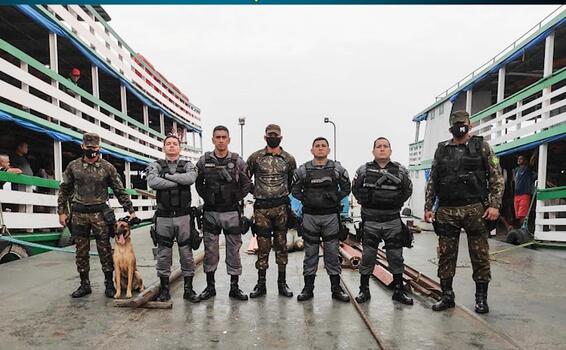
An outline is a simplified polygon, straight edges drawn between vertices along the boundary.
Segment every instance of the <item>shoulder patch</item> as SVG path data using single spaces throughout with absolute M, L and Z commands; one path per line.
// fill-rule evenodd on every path
M 498 166 L 499 164 L 499 159 L 493 152 L 489 159 L 490 164 L 492 164 L 494 166 Z

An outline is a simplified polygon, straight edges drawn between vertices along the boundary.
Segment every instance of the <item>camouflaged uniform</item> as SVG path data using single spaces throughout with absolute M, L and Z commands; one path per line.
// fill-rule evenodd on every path
M 259 270 L 266 270 L 268 266 L 269 254 L 272 244 L 276 254 L 276 262 L 280 269 L 286 265 L 288 261 L 286 235 L 287 237 L 287 218 L 290 188 L 293 175 L 296 168 L 296 162 L 293 156 L 283 150 L 277 154 L 268 152 L 267 147 L 253 153 L 247 160 L 248 177 L 254 177 L 253 195 L 255 199 L 254 208 L 254 215 L 258 245 L 258 259 L 255 266 Z
M 459 235 L 463 227 L 467 235 L 469 251 L 473 269 L 473 279 L 477 282 L 489 282 L 491 278 L 489 257 L 488 230 L 485 222 L 482 216 L 488 207 L 500 209 L 504 188 L 504 183 L 498 159 L 489 144 L 481 138 L 473 136 L 467 143 L 459 145 L 450 140 L 440 143 L 436 151 L 431 170 L 431 176 L 426 188 L 425 211 L 431 211 L 436 200 L 439 199 L 439 207 L 435 215 L 435 230 L 439 237 L 439 259 L 438 276 L 442 279 L 451 279 L 455 274 L 458 251 Z M 452 167 L 446 166 L 447 161 L 442 161 L 441 149 L 453 153 L 455 159 L 460 160 L 464 163 L 466 159 L 471 159 L 467 169 L 460 170 L 457 181 L 461 181 L 466 184 L 477 186 L 478 173 L 483 172 L 485 180 L 477 194 L 478 197 L 460 198 L 456 195 L 447 200 L 443 200 L 443 193 L 449 193 L 454 190 L 455 186 L 453 182 L 442 180 L 448 174 L 457 171 Z M 475 161 L 471 155 L 471 144 L 476 142 L 479 146 L 478 152 L 481 156 L 481 161 Z M 466 164 L 457 167 L 466 167 Z
M 127 212 L 133 213 L 134 209 L 131 201 L 114 166 L 99 156 L 98 160 L 90 165 L 81 158 L 71 161 L 63 173 L 63 180 L 60 185 L 58 200 L 58 214 L 69 214 L 68 209 L 69 203 L 72 211 L 70 226 L 73 238 L 76 244 L 76 262 L 78 273 L 89 273 L 89 260 L 90 238 L 91 233 L 95 237 L 97 248 L 103 271 L 108 272 L 113 271 L 112 253 L 108 226 L 102 213 L 103 208 L 107 208 L 107 202 L 109 198 L 108 187 L 112 189 L 115 196 Z

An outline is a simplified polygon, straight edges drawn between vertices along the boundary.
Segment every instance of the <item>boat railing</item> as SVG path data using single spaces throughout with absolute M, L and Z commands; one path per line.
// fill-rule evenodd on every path
M 535 231 L 534 235 L 536 240 L 566 242 L 566 186 L 537 190 L 537 201 L 535 227 Z
M 527 144 L 539 141 L 566 132 L 566 88 L 563 83 L 566 78 L 566 68 L 564 68 L 508 97 L 504 100 L 472 116 L 471 119 L 473 126 L 472 132 L 483 137 L 494 147 L 495 151 L 499 153 Z
M 171 92 L 173 88 L 163 81 L 158 81 L 154 78 L 157 74 L 154 70 L 135 59 L 136 53 L 118 36 L 100 17 L 98 22 L 90 15 L 97 16 L 96 11 L 90 11 L 91 15 L 87 14 L 80 5 L 47 5 L 48 10 L 38 7 L 42 11 L 49 16 L 58 16 L 65 27 L 79 40 L 85 43 L 105 61 L 113 67 L 130 81 L 143 88 L 144 92 L 154 98 L 173 113 L 194 125 L 198 125 L 194 111 L 182 106 L 182 99 Z
M 31 230 L 61 229 L 56 211 L 57 205 L 57 191 L 59 187 L 59 181 L 32 176 L 0 172 L 0 181 L 5 182 L 4 189 L 0 188 L 0 203 L 2 207 L 4 223 L 9 230 Z M 133 189 L 125 189 L 131 198 L 137 216 L 143 220 L 152 218 L 155 208 L 155 200 Z M 109 204 L 114 209 L 117 217 L 126 215 L 109 188 L 110 197 Z
M 537 33 L 547 24 L 556 18 L 557 14 L 565 10 L 566 5 L 562 5 L 558 7 L 524 34 L 502 50 L 500 52 L 457 82 L 440 94 L 436 96 L 436 102 L 446 98 L 451 94 L 466 85 L 478 76 L 480 76 L 488 69 L 499 61 L 503 59 L 517 48 L 521 44 L 528 41 L 531 37 Z
M 17 81 L 18 87 L 0 80 L 0 87 L 4 98 L 21 107 L 18 112 L 28 118 L 39 115 L 31 112 L 36 111 L 48 118 L 41 118 L 54 129 L 62 130 L 69 135 L 78 134 L 77 138 L 84 132 L 97 132 L 110 148 L 117 151 L 146 161 L 161 158 L 164 135 L 156 131 L 113 107 L 86 91 L 77 86 L 67 79 L 0 38 L 0 49 L 12 57 L 0 58 L 0 66 L 3 73 L 8 75 Z M 31 92 L 31 88 L 42 92 L 42 98 Z M 34 68 L 34 75 L 30 72 L 28 67 Z M 3 110 L 10 108 L 2 104 Z

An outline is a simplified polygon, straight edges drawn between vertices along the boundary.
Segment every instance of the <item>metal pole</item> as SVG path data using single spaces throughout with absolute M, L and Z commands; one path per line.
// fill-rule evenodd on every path
M 333 126 L 334 132 L 334 136 L 333 134 L 334 140 L 334 161 L 336 161 L 337 148 L 336 145 L 336 126 L 334 122 L 331 122 Z
M 240 117 L 238 120 L 238 122 L 241 127 L 241 151 L 240 153 L 241 157 L 244 157 L 243 152 L 244 138 L 243 131 L 245 123 L 245 117 Z

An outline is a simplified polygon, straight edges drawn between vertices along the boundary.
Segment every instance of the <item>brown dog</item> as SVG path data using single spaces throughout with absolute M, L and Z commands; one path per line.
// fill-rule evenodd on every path
M 144 288 L 142 278 L 136 267 L 136 259 L 131 241 L 131 230 L 128 222 L 124 220 L 118 220 L 115 225 L 115 245 L 113 254 L 113 258 L 115 273 L 115 281 L 116 293 L 113 298 L 120 298 L 122 289 L 126 289 L 126 298 L 132 298 L 132 288 L 140 293 Z

